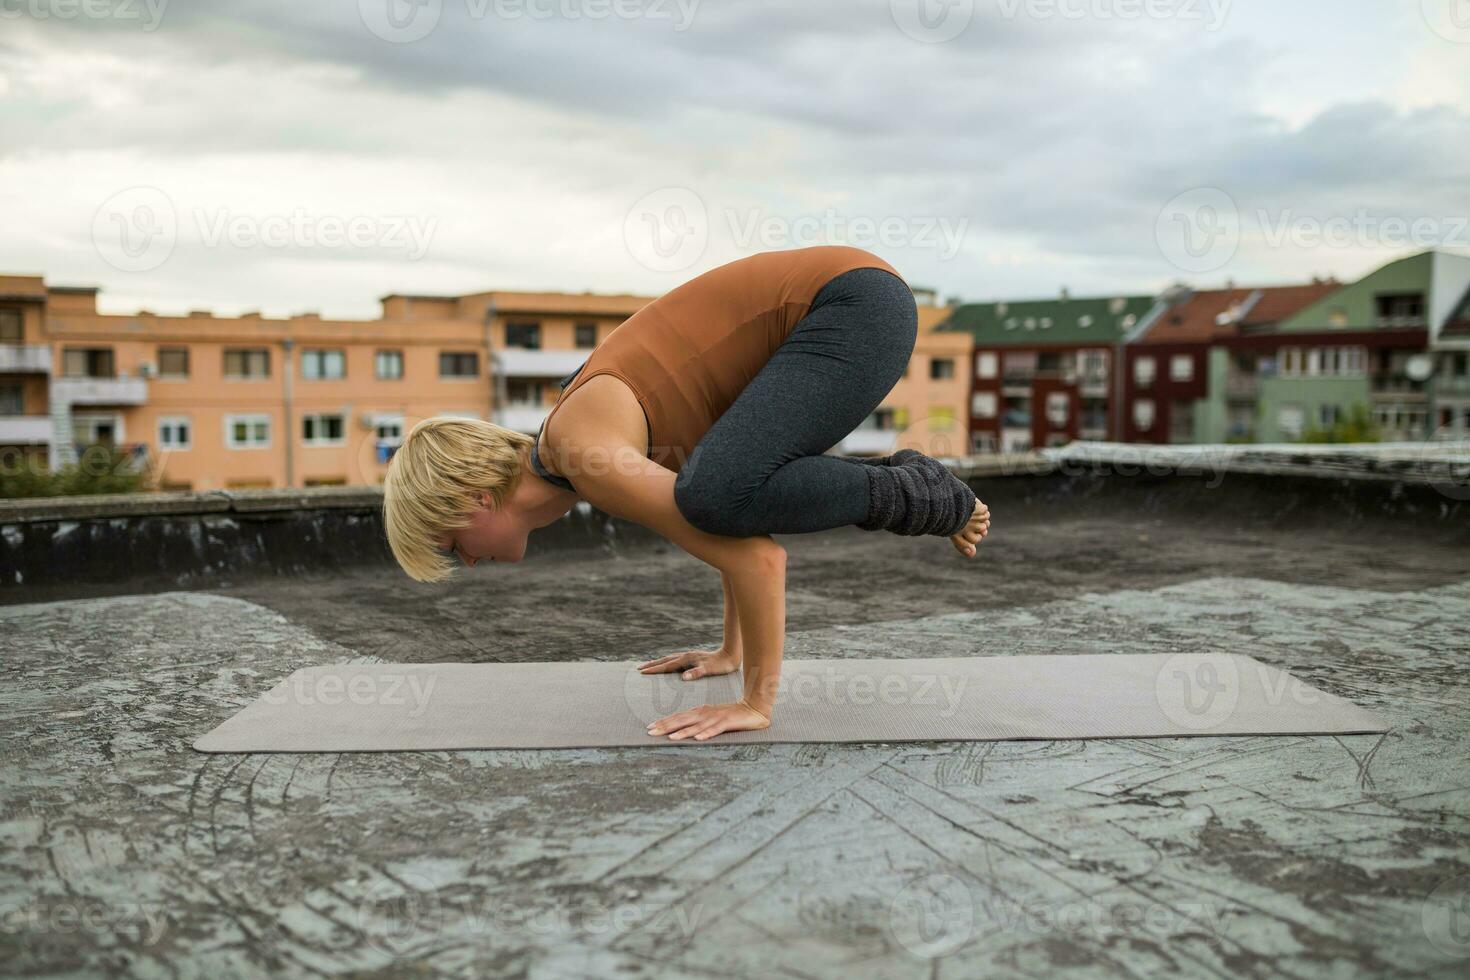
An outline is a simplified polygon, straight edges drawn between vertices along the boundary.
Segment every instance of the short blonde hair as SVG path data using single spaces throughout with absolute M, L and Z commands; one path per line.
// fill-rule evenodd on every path
M 499 508 L 514 491 L 523 471 L 520 453 L 531 448 L 535 440 L 525 434 L 474 418 L 434 417 L 416 423 L 392 458 L 384 480 L 384 521 L 388 541 L 396 560 L 411 578 L 427 583 L 445 580 L 457 564 L 442 552 L 434 539 L 453 529 L 467 526 L 479 494 L 488 493 Z

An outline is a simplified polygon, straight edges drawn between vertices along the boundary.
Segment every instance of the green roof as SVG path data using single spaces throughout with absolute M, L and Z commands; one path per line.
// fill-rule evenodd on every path
M 964 304 L 955 308 L 948 319 L 936 328 L 942 332 L 969 332 L 979 346 L 1032 346 L 1042 344 L 1083 344 L 1091 342 L 1113 345 L 1152 309 L 1156 299 L 1150 295 L 1088 298 L 1061 298 Z

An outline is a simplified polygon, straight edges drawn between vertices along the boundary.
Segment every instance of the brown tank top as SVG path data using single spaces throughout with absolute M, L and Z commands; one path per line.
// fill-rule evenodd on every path
M 670 470 L 679 471 L 701 438 L 730 405 L 809 310 L 817 293 L 835 276 L 860 268 L 878 268 L 900 276 L 890 264 L 864 249 L 847 246 L 818 246 L 760 253 L 715 268 L 655 299 L 619 326 L 597 347 L 563 390 L 542 425 L 543 430 L 568 396 L 592 377 L 608 373 L 622 380 L 635 394 L 645 414 L 649 431 L 648 457 Z M 534 449 L 531 460 L 537 474 L 548 476 Z

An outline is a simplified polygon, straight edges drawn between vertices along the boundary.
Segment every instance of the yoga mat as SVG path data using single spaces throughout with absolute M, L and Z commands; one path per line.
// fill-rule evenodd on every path
M 762 731 L 721 734 L 705 743 L 648 736 L 644 728 L 654 720 L 699 704 L 735 701 L 740 695 L 740 674 L 684 682 L 676 674 L 642 675 L 628 662 L 489 664 L 335 664 L 300 669 L 193 744 L 202 752 L 317 752 L 556 748 L 795 742 L 871 742 L 1361 733 L 1385 733 L 1389 726 L 1373 714 L 1246 656 L 1227 654 L 1113 654 L 914 659 L 785 660 L 772 726 Z

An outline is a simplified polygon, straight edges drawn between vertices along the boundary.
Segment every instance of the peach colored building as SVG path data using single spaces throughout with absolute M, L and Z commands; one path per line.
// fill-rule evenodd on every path
M 652 296 L 495 291 L 453 296 L 389 295 L 376 320 L 325 320 L 312 313 L 279 320 L 250 314 L 225 319 L 200 310 L 183 316 L 99 314 L 95 289 L 47 285 L 40 276 L 0 276 L 0 449 L 8 466 L 28 457 L 34 465 L 62 465 L 93 443 L 128 447 L 166 491 L 380 483 L 392 451 L 414 422 L 434 415 L 471 415 L 533 433 L 558 393 L 556 381 L 578 367 L 594 347 Z M 963 448 L 965 337 L 931 333 L 948 312 L 920 293 L 920 336 L 908 374 L 867 422 L 832 451 L 848 454 L 886 453 L 908 445 L 938 454 L 956 454 Z

